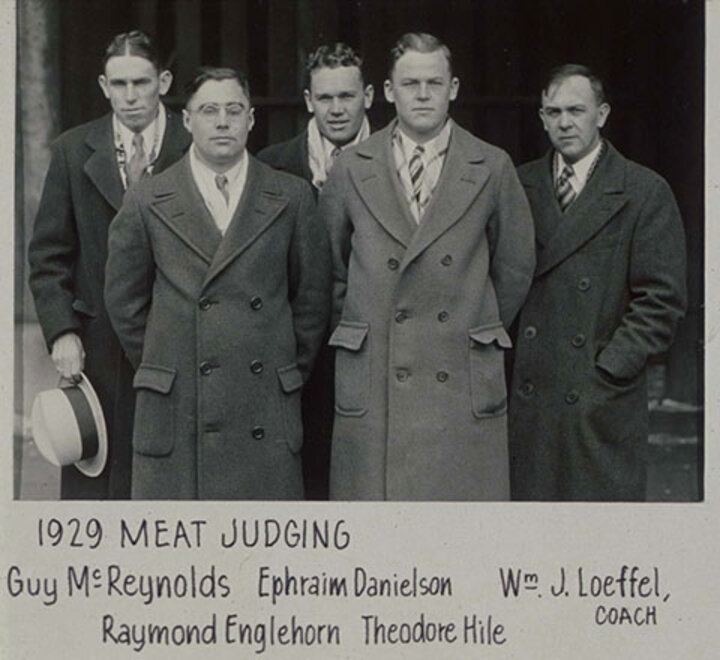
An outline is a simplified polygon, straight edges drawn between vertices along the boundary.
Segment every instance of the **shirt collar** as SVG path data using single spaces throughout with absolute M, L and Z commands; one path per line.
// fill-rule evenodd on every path
M 196 175 L 211 186 L 215 186 L 215 178 L 219 173 L 214 170 L 201 161 L 196 152 L 196 146 L 193 144 L 190 150 L 190 162 L 192 170 Z M 247 150 L 245 150 L 240 160 L 229 169 L 221 173 L 228 179 L 228 185 L 231 189 L 237 183 L 240 178 L 242 173 L 246 171 L 248 162 Z
M 575 163 L 571 165 L 575 176 L 583 186 L 586 182 L 590 171 L 602 147 L 602 140 L 600 140 L 594 149 Z M 567 163 L 560 152 L 556 152 L 558 155 L 558 163 L 557 174 L 561 173 Z
M 156 117 L 141 133 L 143 137 L 143 142 L 146 152 L 151 163 L 156 159 L 159 153 L 159 149 L 165 130 L 167 121 L 165 108 L 161 101 L 159 103 Z M 122 146 L 129 159 L 132 154 L 132 146 L 133 138 L 135 134 L 122 123 L 113 112 L 112 121 L 116 144 L 116 148 Z
M 360 143 L 370 135 L 370 130 L 368 118 L 365 116 L 361 125 L 360 129 L 353 140 L 339 147 L 340 151 L 344 151 L 344 150 Z M 326 159 L 330 159 L 333 153 L 338 147 L 318 130 Z M 314 116 L 309 122 L 314 122 L 317 127 L 317 121 Z
M 398 123 L 395 130 L 407 162 L 409 162 L 416 146 L 422 146 L 425 154 L 425 158 L 429 161 L 445 152 L 448 147 L 453 124 L 452 118 L 448 118 L 445 124 L 439 134 L 430 140 L 421 144 L 414 141 L 404 133 Z

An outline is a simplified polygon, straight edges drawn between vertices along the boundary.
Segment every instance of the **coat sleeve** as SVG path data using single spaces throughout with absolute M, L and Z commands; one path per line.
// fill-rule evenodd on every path
M 137 369 L 141 360 L 146 323 L 151 301 L 155 270 L 151 246 L 135 190 L 131 189 L 126 195 L 121 209 L 110 225 L 108 243 L 108 258 L 106 266 L 105 295 L 105 303 L 112 325 L 127 356 L 133 367 Z
M 30 242 L 28 256 L 30 268 L 29 285 L 33 295 L 38 316 L 47 344 L 51 346 L 55 339 L 66 332 L 80 330 L 80 321 L 72 306 L 74 297 L 74 270 L 78 247 L 78 238 L 68 168 L 61 143 L 56 142 L 52 147 L 51 159 L 35 221 L 33 235 Z
M 330 310 L 330 258 L 327 232 L 318 215 L 315 201 L 308 185 L 303 183 L 297 210 L 297 216 L 289 254 L 289 301 L 291 306 L 297 346 L 297 358 L 298 366 L 305 380 L 309 377 L 315 357 L 326 334 Z
M 490 275 L 496 293 L 499 309 L 500 317 L 505 327 L 509 328 L 524 302 L 532 281 L 535 265 L 535 249 L 534 226 L 529 205 L 510 158 L 504 153 L 498 179 L 496 208 L 488 223 L 488 235 L 491 259 L 490 266 Z
M 633 232 L 629 255 L 628 282 L 630 300 L 622 317 L 609 342 L 597 357 L 597 366 L 617 379 L 632 379 L 645 367 L 648 357 L 663 352 L 669 348 L 678 322 L 684 314 L 686 307 L 686 261 L 684 231 L 679 211 L 673 194 L 666 182 L 657 177 L 642 207 Z
M 340 320 L 346 296 L 350 250 L 353 227 L 350 217 L 346 212 L 343 193 L 348 185 L 346 171 L 340 159 L 331 170 L 320 194 L 319 201 L 319 212 L 328 232 L 330 243 L 330 250 L 332 266 L 332 309 L 330 326 L 332 331 Z

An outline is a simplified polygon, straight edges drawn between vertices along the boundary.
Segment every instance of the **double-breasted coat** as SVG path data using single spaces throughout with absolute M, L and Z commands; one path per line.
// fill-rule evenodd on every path
M 502 356 L 510 344 L 506 330 L 524 300 L 534 268 L 533 231 L 529 208 L 509 156 L 454 124 L 440 180 L 418 227 L 411 215 L 400 184 L 391 147 L 392 124 L 338 158 L 320 195 L 320 211 L 330 231 L 333 260 L 333 309 L 336 326 L 329 343 L 336 348 L 336 393 L 331 468 L 331 497 L 335 499 L 448 500 L 502 500 L 510 496 L 506 419 L 506 385 Z
M 605 151 L 589 181 L 574 203 L 562 214 L 556 201 L 552 178 L 552 153 L 518 169 L 534 215 L 537 241 L 537 264 L 533 284 L 519 319 L 510 408 L 513 498 L 533 500 L 640 500 L 645 498 L 648 424 L 646 369 L 648 357 L 667 350 L 686 303 L 684 233 L 676 202 L 666 182 L 653 171 L 627 160 L 607 142 Z
M 246 186 L 225 236 L 221 236 L 196 187 L 187 156 L 170 169 L 131 190 L 110 229 L 106 297 L 110 317 L 130 361 L 137 369 L 134 381 L 137 394 L 133 450 L 133 499 L 300 499 L 303 493 L 299 453 L 302 443 L 300 392 L 326 328 L 330 301 L 330 273 L 326 231 L 317 218 L 314 199 L 308 185 L 298 178 L 275 171 L 250 156 Z
M 132 385 L 133 371 L 123 354 L 107 315 L 103 299 L 108 227 L 122 204 L 124 192 L 116 157 L 111 113 L 101 118 L 71 129 L 59 137 L 53 145 L 51 158 L 29 248 L 30 284 L 39 321 L 48 347 L 62 334 L 73 330 L 81 337 L 86 354 L 84 370 L 97 393 L 104 413 L 110 446 L 107 467 L 98 479 L 87 477 L 71 466 L 62 469 L 61 496 L 65 499 L 125 499 L 130 497 L 131 440 L 134 396 Z M 191 140 L 178 115 L 168 112 L 165 135 L 153 171 L 158 173 L 180 158 Z

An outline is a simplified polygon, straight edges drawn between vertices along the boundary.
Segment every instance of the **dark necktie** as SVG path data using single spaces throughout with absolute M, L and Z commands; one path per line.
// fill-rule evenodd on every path
M 558 178 L 556 186 L 556 195 L 561 211 L 564 212 L 576 198 L 576 193 L 571 184 L 570 183 L 570 179 L 574 173 L 573 168 L 569 165 L 566 164 L 559 177 Z
M 133 147 L 133 154 L 126 166 L 127 187 L 129 187 L 137 182 L 146 174 L 148 163 L 148 159 L 144 149 L 144 142 L 142 134 L 138 133 L 133 135 L 132 143 Z
M 228 180 L 226 176 L 222 174 L 215 175 L 215 182 L 218 189 L 221 193 L 225 201 L 226 205 L 230 206 L 229 205 L 229 201 Z

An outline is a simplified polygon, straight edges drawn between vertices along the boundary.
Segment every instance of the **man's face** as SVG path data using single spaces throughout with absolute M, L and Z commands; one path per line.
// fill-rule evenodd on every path
M 105 97 L 109 100 L 114 113 L 127 128 L 134 132 L 141 132 L 156 118 L 160 97 L 169 90 L 172 80 L 172 74 L 168 71 L 158 72 L 153 63 L 143 57 L 131 55 L 112 56 L 107 62 L 104 73 L 99 76 L 98 81 Z
M 217 172 L 224 172 L 241 160 L 246 146 L 248 135 L 254 124 L 254 114 L 249 100 L 240 84 L 234 79 L 209 80 L 202 84 L 189 101 L 186 109 L 183 110 L 183 119 L 185 127 L 192 135 L 197 155 L 204 163 Z
M 573 75 L 551 86 L 542 96 L 542 106 L 540 114 L 544 127 L 554 148 L 561 153 L 567 162 L 574 163 L 590 153 L 600 140 L 600 129 L 604 126 L 611 107 L 606 103 L 599 104 L 588 79 L 579 75 Z
M 342 146 L 352 141 L 360 130 L 366 111 L 371 107 L 373 96 L 372 85 L 363 86 L 362 76 L 359 68 L 355 66 L 324 68 L 314 70 L 311 74 L 310 89 L 303 92 L 308 111 L 315 115 L 320 133 L 337 146 Z
M 426 142 L 439 134 L 443 127 L 448 114 L 449 103 L 457 97 L 459 86 L 459 80 L 451 75 L 449 64 L 442 50 L 426 53 L 409 50 L 396 61 L 390 79 L 385 81 L 384 91 L 387 100 L 395 105 L 400 127 L 411 139 L 418 143 Z

